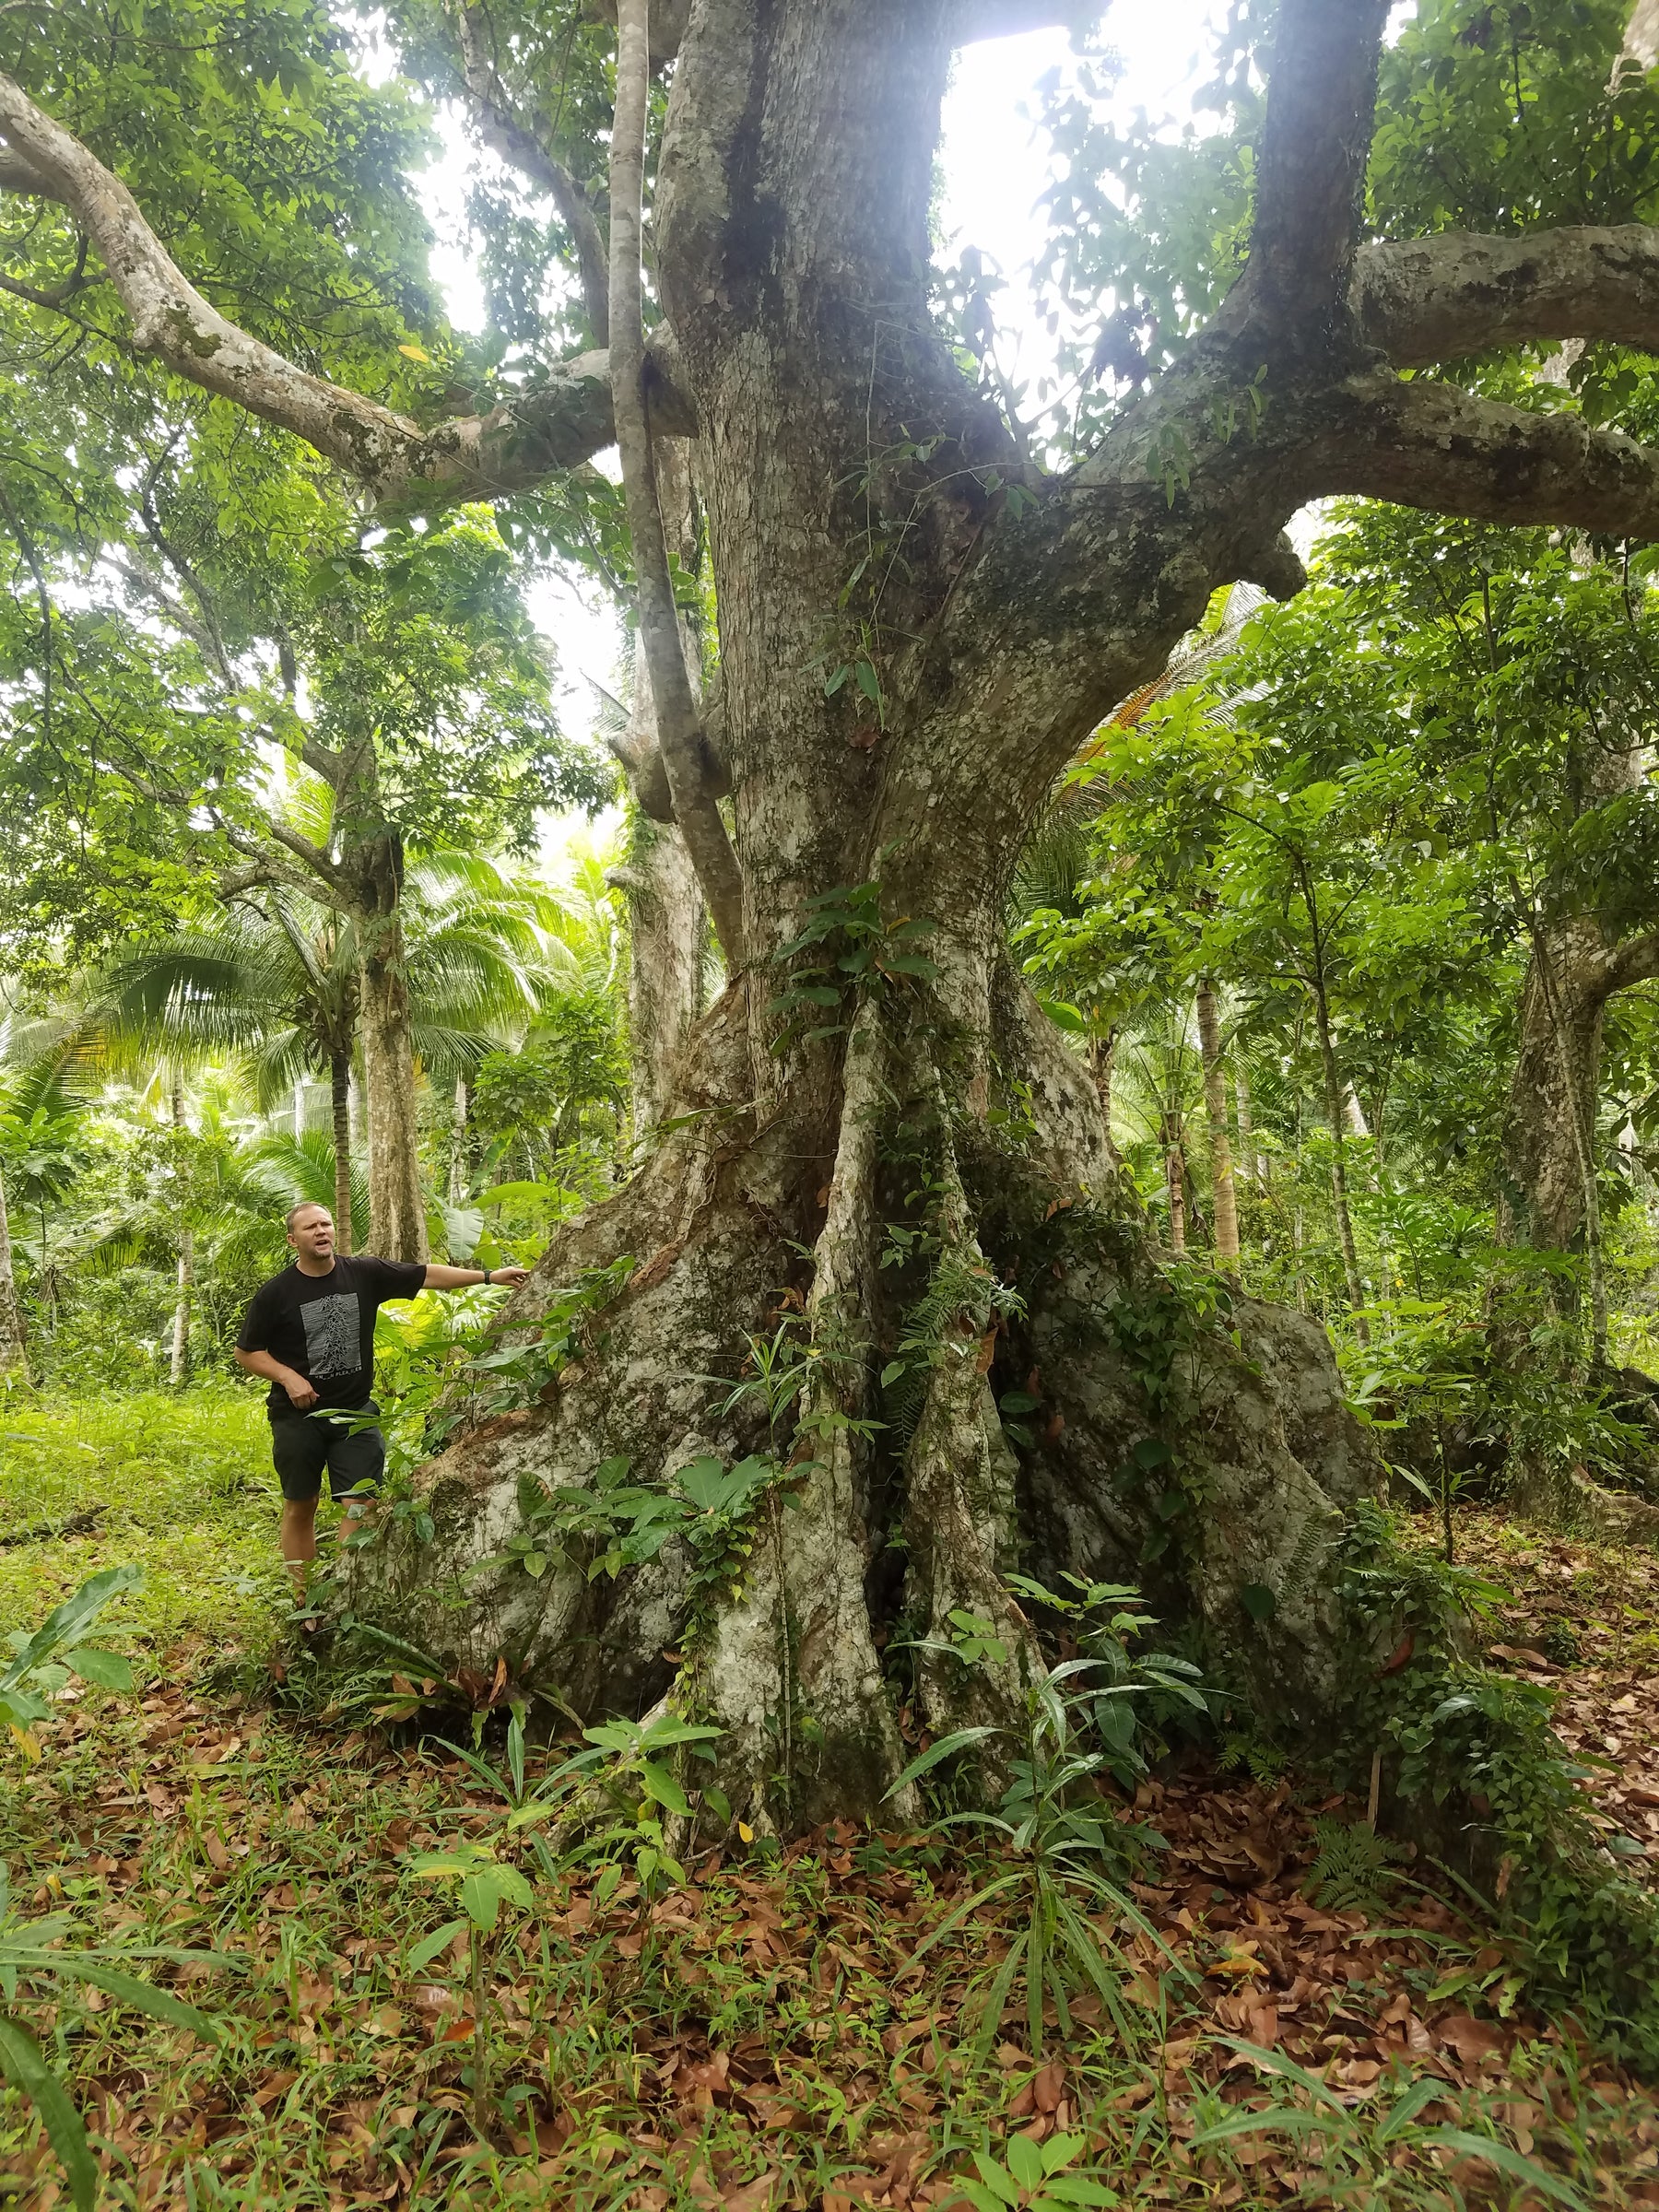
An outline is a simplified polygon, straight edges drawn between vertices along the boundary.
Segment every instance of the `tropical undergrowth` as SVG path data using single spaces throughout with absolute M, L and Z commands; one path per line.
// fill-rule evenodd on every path
M 1400 1527 L 1381 1508 L 1364 1506 L 1354 1518 L 1346 1547 L 1342 1595 L 1358 1652 L 1367 1653 L 1336 1724 L 1345 1750 L 1331 1761 L 1335 1779 L 1360 1787 L 1367 1759 L 1394 1822 L 1426 1838 L 1460 1877 L 1475 1885 L 1505 1943 L 1507 1970 L 1535 2002 L 1581 2019 L 1592 2033 L 1649 2071 L 1659 2065 L 1659 1900 L 1632 1869 L 1645 1864 L 1645 1844 L 1624 1829 L 1594 1818 L 1583 1787 L 1594 1770 L 1566 1749 L 1552 1724 L 1556 1690 L 1483 1665 L 1479 1652 L 1509 1594 L 1477 1571 L 1451 1564 L 1430 1548 L 1402 1543 Z
M 676 1744 L 594 1728 L 538 1746 L 499 1707 L 412 1718 L 389 1656 L 324 1669 L 307 1649 L 251 1641 L 227 1661 L 168 1647 L 141 1592 L 104 1617 L 140 1677 L 130 1696 L 81 1685 L 8 1771 L 0 1836 L 18 1912 L 67 1916 L 67 1942 L 218 1953 L 218 1967 L 156 1968 L 216 2025 L 213 2045 L 72 1982 L 22 1987 L 21 2011 L 83 2110 L 112 2204 L 316 2206 L 382 2196 L 425 2206 L 542 2201 L 666 2212 L 702 2206 L 1225 2202 L 1235 2205 L 1585 2201 L 1610 2182 L 1640 2203 L 1653 2119 L 1627 2079 L 1564 2030 L 1543 2028 L 1492 1963 L 1519 1954 L 1453 1886 L 1416 1888 L 1423 1868 L 1353 1865 L 1362 1803 L 1161 1759 L 1147 1730 L 1171 1735 L 1194 1677 L 1153 1665 L 1154 1625 L 1126 1592 L 1065 1585 L 1043 1595 L 1083 1665 L 1041 1692 L 993 1818 L 900 1834 L 839 1826 L 781 1847 L 731 1828 L 715 1842 L 676 1833 Z M 270 1538 L 270 1500 L 206 1479 L 174 1500 L 185 1546 Z M 37 2115 L 15 2098 L 0 2108 L 0 2171 L 44 2206 L 55 2171 Z M 611 1813 L 567 1849 L 547 1818 L 574 1760 L 605 1778 Z M 70 1533 L 20 1543 L 44 1595 L 78 1581 L 97 1538 Z M 78 1495 L 120 1503 L 112 1456 L 92 1450 Z M 1141 1710 L 1147 1724 L 1113 1749 L 1101 1705 Z M 202 1590 L 203 1625 L 223 1634 L 243 1600 L 215 1615 Z M 180 1402 L 179 1457 L 188 1465 L 193 1407 Z M 966 1622 L 956 1664 L 974 1665 L 978 1627 Z

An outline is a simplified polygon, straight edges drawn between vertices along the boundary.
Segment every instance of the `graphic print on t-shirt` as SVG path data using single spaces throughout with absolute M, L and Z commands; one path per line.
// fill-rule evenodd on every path
M 359 1300 L 356 1291 L 310 1301 L 301 1308 L 304 1322 L 310 1377 L 313 1382 L 331 1376 L 357 1373 L 362 1365 Z

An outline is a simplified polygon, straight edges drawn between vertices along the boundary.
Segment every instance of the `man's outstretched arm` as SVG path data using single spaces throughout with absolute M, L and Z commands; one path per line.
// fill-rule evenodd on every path
M 474 1286 L 484 1282 L 517 1288 L 529 1279 L 530 1271 L 523 1266 L 505 1265 L 490 1269 L 461 1267 L 439 1264 L 427 1264 L 424 1279 L 426 1288 L 446 1289 Z

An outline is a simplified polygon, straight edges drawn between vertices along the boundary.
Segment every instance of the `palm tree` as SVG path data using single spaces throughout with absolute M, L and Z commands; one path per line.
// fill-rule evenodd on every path
M 362 1223 L 355 1218 L 349 1095 L 360 1012 L 360 949 L 351 920 L 289 892 L 277 890 L 213 924 L 135 949 L 96 978 L 77 1031 L 80 1050 L 119 1054 L 144 1048 L 195 1061 L 230 1053 L 244 1061 L 255 1105 L 270 1113 L 307 1072 L 327 1074 L 332 1099 L 332 1192 L 307 1191 L 333 1207 L 344 1253 L 351 1251 Z M 402 894 L 412 1037 L 416 1057 L 436 1082 L 464 1085 L 486 1053 L 524 1035 L 547 990 L 576 980 L 579 965 L 559 933 L 571 919 L 553 894 L 478 857 L 438 853 L 411 865 Z

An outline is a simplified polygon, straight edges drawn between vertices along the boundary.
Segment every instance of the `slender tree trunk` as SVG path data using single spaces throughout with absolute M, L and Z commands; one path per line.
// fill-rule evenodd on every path
M 182 1389 L 189 1376 L 189 1332 L 194 1287 L 194 1230 L 187 1221 L 181 1227 L 177 1265 L 176 1297 L 171 1333 L 170 1379 L 172 1388 Z M 171 1116 L 175 1131 L 182 1131 L 185 1125 L 185 1102 L 182 1069 L 176 1065 L 171 1070 L 170 1093 Z
M 1259 1164 L 1253 1132 L 1252 1090 L 1243 1055 L 1241 1052 L 1234 1053 L 1231 1065 L 1236 1105 L 1239 1139 L 1240 1168 L 1247 1185 L 1253 1186 L 1259 1181 Z
M 627 895 L 629 924 L 629 1006 L 630 1079 L 635 1140 L 647 1136 L 668 1112 L 688 1039 L 702 1006 L 706 917 L 700 889 L 683 839 L 673 825 L 657 823 L 635 809 L 626 865 L 610 872 L 610 879 Z
M 1186 1227 L 1185 1161 L 1180 1114 L 1166 1113 L 1164 1120 L 1165 1169 L 1170 1214 L 1170 1244 L 1174 1254 L 1184 1256 L 1187 1249 Z
M 351 1059 L 349 1053 L 334 1053 L 330 1059 L 331 1102 L 335 1167 L 335 1250 L 348 1255 L 353 1251 L 353 1232 L 351 1191 L 352 1137 L 350 1107 Z
M 173 1389 L 182 1388 L 189 1377 L 189 1331 L 194 1286 L 194 1230 L 187 1226 L 181 1230 L 177 1265 L 177 1290 L 171 1334 L 170 1380 Z
M 1599 1111 L 1602 1032 L 1607 991 L 1606 949 L 1600 929 L 1593 917 L 1578 917 L 1537 928 L 1523 993 L 1520 1041 L 1510 1088 L 1503 1131 L 1497 1225 L 1500 1243 L 1550 1253 L 1582 1253 L 1589 1288 L 1592 1361 L 1605 1366 L 1607 1356 L 1607 1310 L 1595 1152 Z M 1545 1296 L 1563 1320 L 1577 1312 L 1577 1290 L 1568 1277 L 1547 1276 Z M 1519 1315 L 1512 1332 L 1524 1334 Z
M 626 512 L 634 560 L 640 639 L 650 671 L 655 728 L 672 805 L 729 967 L 736 971 L 745 961 L 744 888 L 741 870 L 712 786 L 702 724 L 687 671 L 659 503 L 644 383 L 646 357 L 641 314 L 641 196 L 649 89 L 649 0 L 618 0 L 617 91 L 610 155 L 609 363 Z
M 456 1207 L 462 1204 L 470 1177 L 469 1147 L 469 1100 L 467 1086 L 464 1077 L 457 1076 L 454 1088 L 448 1179 L 448 1198 L 451 1206 Z
M 293 1135 L 296 1145 L 301 1141 L 305 1134 L 306 1119 L 304 1088 L 303 1080 L 297 1077 L 293 1086 L 292 1116 Z
M 1352 1325 L 1359 1342 L 1370 1343 L 1369 1328 L 1363 1314 L 1367 1296 L 1359 1269 L 1348 1199 L 1346 1156 L 1346 1098 L 1350 1095 L 1340 1076 L 1326 998 L 1322 985 L 1316 981 L 1312 994 L 1324 1077 L 1326 1116 L 1332 1142 L 1332 1189 Z
M 1197 985 L 1196 1003 L 1211 1157 L 1216 1257 L 1219 1268 L 1230 1274 L 1237 1273 L 1240 1263 L 1240 1241 L 1233 1166 L 1230 1140 L 1219 1015 L 1212 984 L 1206 977 Z
M 25 1327 L 17 1289 L 3 1174 L 0 1178 L 0 1376 L 29 1382 Z
M 380 1256 L 415 1262 L 428 1259 L 424 1191 L 419 1166 L 416 1083 L 410 1013 L 400 919 L 396 905 L 361 923 L 361 1030 L 369 1134 L 370 1235 L 371 1247 Z

